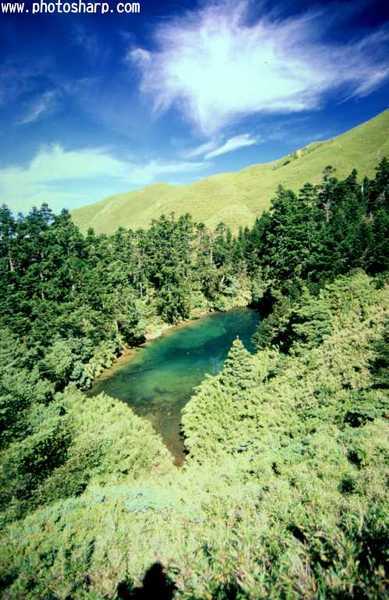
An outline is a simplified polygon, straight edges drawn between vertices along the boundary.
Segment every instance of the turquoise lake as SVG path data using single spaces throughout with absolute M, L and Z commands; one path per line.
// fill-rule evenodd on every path
M 179 464 L 183 461 L 184 455 L 183 441 L 180 431 L 181 410 L 190 398 L 195 387 L 200 384 L 206 374 L 216 374 L 220 370 L 233 341 L 238 335 L 248 350 L 253 351 L 251 339 L 259 321 L 259 312 L 249 309 L 239 309 L 223 313 L 216 313 L 189 323 L 183 327 L 173 330 L 137 349 L 134 355 L 118 362 L 116 366 L 98 379 L 92 389 L 92 395 L 104 392 L 129 404 L 137 414 L 148 419 L 159 433 Z

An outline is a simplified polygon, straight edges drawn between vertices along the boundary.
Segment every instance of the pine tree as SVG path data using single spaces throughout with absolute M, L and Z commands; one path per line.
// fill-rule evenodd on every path
M 224 391 L 229 394 L 235 399 L 243 398 L 244 393 L 254 385 L 255 380 L 252 355 L 248 352 L 238 336 L 234 341 L 230 349 L 224 364 L 220 379 Z

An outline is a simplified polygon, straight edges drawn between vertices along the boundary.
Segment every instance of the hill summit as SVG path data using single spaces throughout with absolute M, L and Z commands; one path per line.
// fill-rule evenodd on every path
M 221 221 L 236 231 L 239 226 L 251 225 L 258 216 L 269 207 L 271 199 L 280 184 L 297 191 L 307 180 L 314 184 L 320 180 L 324 168 L 328 165 L 335 167 L 337 177 L 345 177 L 355 166 L 360 176 L 373 175 L 374 169 L 381 158 L 389 155 L 389 109 L 374 118 L 330 140 L 310 144 L 278 160 L 248 167 L 240 171 L 214 175 L 186 185 L 154 184 L 137 191 L 112 196 L 99 202 L 82 207 L 71 212 L 74 222 L 85 232 L 90 226 L 98 233 L 113 233 L 119 226 L 133 228 L 148 227 L 153 219 L 172 212 L 179 216 L 188 212 L 197 220 L 203 222 L 212 229 Z

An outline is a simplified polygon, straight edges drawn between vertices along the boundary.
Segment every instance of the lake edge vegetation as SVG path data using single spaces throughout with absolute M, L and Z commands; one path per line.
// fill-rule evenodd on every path
M 146 231 L 120 230 L 112 236 L 81 235 L 66 212 L 55 217 L 46 206 L 16 219 L 5 206 L 0 210 L 1 335 L 1 518 L 2 524 L 1 581 L 4 597 L 59 598 L 112 598 L 123 588 L 129 595 L 152 563 L 162 562 L 179 598 L 218 598 L 343 597 L 380 598 L 385 591 L 385 567 L 387 426 L 388 246 L 389 162 L 383 158 L 373 179 L 359 180 L 355 171 L 340 182 L 328 166 L 319 185 L 305 184 L 298 194 L 279 188 L 270 210 L 235 237 L 222 223 L 213 233 L 189 217 L 161 217 Z M 183 470 L 174 469 L 169 453 L 151 427 L 120 402 L 103 395 L 87 399 L 82 392 L 125 345 L 141 342 L 150 323 L 173 323 L 205 310 L 221 310 L 252 303 L 268 311 L 256 334 L 257 354 L 251 356 L 237 339 L 219 376 L 205 378 L 184 410 L 183 425 L 189 457 Z

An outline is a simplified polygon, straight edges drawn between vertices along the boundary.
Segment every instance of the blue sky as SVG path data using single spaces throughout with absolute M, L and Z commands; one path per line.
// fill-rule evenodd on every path
M 142 1 L 140 14 L 77 15 L 63 14 L 39 15 L 0 15 L 0 200 L 19 212 L 46 201 L 54 209 L 71 208 L 160 181 L 180 183 L 274 159 L 312 141 L 332 137 L 372 117 L 388 107 L 389 77 L 389 12 L 384 1 L 270 2 L 251 1 L 201 2 L 179 0 Z

